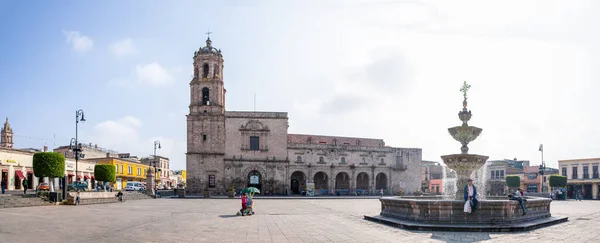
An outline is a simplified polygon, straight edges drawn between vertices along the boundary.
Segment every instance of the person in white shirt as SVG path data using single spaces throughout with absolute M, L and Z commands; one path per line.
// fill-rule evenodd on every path
M 514 200 L 519 201 L 519 203 L 522 209 L 524 215 L 526 214 L 526 210 L 524 204 L 524 203 L 528 200 L 523 198 L 521 192 L 522 194 L 522 189 L 520 188 L 512 194 L 508 194 L 509 200 Z

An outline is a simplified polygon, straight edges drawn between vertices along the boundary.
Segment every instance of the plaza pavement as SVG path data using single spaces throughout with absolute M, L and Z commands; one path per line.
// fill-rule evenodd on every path
M 363 215 L 378 215 L 380 208 L 378 199 L 322 199 L 318 200 L 302 199 L 293 200 L 273 199 L 255 199 L 256 215 L 244 217 L 234 216 L 240 205 L 239 199 L 153 199 L 107 204 L 72 206 L 54 206 L 0 209 L 0 242 L 184 242 L 400 242 L 562 242 L 600 242 L 600 201 L 554 201 L 551 206 L 553 215 L 569 216 L 569 222 L 528 232 L 514 233 L 423 232 L 403 230 L 363 220 Z

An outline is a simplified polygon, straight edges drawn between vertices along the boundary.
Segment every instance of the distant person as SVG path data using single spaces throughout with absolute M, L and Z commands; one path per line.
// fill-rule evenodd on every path
M 76 205 L 79 205 L 80 203 L 80 190 L 78 189 L 76 193 Z
M 118 201 L 123 201 L 123 194 L 121 190 L 119 190 L 118 194 L 117 192 Z
M 472 179 L 468 179 L 468 183 L 464 188 L 464 200 L 466 201 L 470 201 L 471 207 L 471 213 L 474 213 L 476 209 L 478 204 L 477 195 L 477 190 L 475 185 L 473 185 Z
M 24 194 L 26 194 L 28 187 L 28 180 L 25 178 L 22 183 L 24 191 Z
M 242 203 L 241 215 L 244 216 L 246 215 L 247 203 L 247 193 L 243 193 L 241 197 L 241 205 Z
M 509 200 L 514 200 L 519 201 L 520 205 L 522 209 L 523 213 L 522 215 L 526 215 L 526 211 L 525 207 L 524 202 L 527 202 L 527 199 L 524 199 L 521 195 L 522 188 L 521 190 L 520 188 L 512 194 L 509 194 L 508 196 Z
M 1 188 L 2 195 L 3 194 L 5 194 L 6 186 L 6 181 L 3 179 L 2 179 L 0 184 Z

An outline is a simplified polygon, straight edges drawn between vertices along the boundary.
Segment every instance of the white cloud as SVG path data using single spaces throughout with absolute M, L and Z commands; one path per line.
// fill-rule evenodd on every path
M 154 62 L 149 64 L 143 65 L 138 65 L 135 70 L 138 80 L 141 83 L 148 84 L 154 86 L 168 84 L 173 83 L 174 79 L 171 73 L 173 71 L 165 68 L 158 63 Z
M 117 57 L 121 57 L 136 54 L 138 50 L 134 44 L 133 40 L 131 38 L 127 38 L 113 43 L 109 46 L 109 49 L 113 55 Z
M 88 51 L 92 49 L 94 44 L 92 39 L 90 37 L 86 36 L 83 35 L 76 31 L 67 31 L 63 30 L 64 35 L 65 33 L 67 43 L 72 44 L 74 50 L 80 52 L 84 52 Z
M 85 137 L 84 139 L 104 148 L 115 150 L 121 153 L 129 153 L 141 157 L 145 157 L 153 154 L 153 142 L 157 140 L 161 142 L 161 150 L 157 149 L 157 155 L 168 157 L 171 161 L 171 169 L 181 169 L 185 168 L 185 142 L 181 141 L 165 136 L 146 136 L 142 135 L 143 122 L 137 118 L 132 116 L 127 116 L 116 120 L 108 120 L 95 125 L 92 129 L 90 135 Z

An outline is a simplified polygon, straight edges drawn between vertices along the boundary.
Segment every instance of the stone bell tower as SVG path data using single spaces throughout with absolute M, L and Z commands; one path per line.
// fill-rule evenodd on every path
M 206 45 L 194 53 L 193 62 L 194 71 L 193 78 L 190 83 L 190 100 L 189 113 L 187 117 L 187 149 L 186 158 L 187 180 L 187 194 L 201 194 L 207 190 L 214 191 L 224 189 L 222 184 L 223 176 L 223 161 L 225 154 L 225 92 L 223 78 L 223 57 L 220 50 L 213 47 L 209 36 Z
M 6 118 L 6 120 L 2 129 L 0 133 L 0 147 L 9 148 L 13 148 L 14 143 L 13 142 L 13 132 L 11 127 L 8 121 L 8 118 Z

